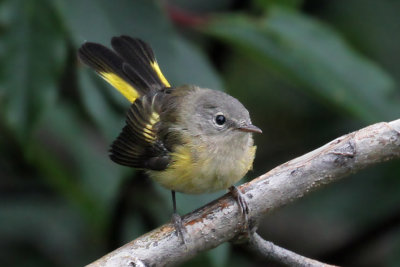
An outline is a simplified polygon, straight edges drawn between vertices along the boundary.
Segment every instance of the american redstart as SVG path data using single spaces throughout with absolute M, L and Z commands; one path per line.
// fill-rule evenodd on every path
M 125 36 L 113 37 L 111 43 L 113 50 L 96 43 L 87 42 L 83 44 L 78 53 L 80 60 L 93 69 L 132 103 L 126 117 L 126 125 L 111 147 L 110 158 L 118 164 L 146 170 L 151 178 L 172 191 L 174 214 L 173 218 L 178 234 L 182 235 L 180 217 L 176 212 L 175 191 L 191 194 L 207 193 L 229 188 L 236 198 L 246 221 L 248 211 L 244 199 L 234 185 L 238 181 L 252 168 L 256 148 L 253 144 L 252 133 L 262 133 L 260 129 L 252 124 L 247 110 L 238 100 L 223 92 L 187 85 L 175 87 L 171 86 L 162 73 L 150 46 L 141 40 Z

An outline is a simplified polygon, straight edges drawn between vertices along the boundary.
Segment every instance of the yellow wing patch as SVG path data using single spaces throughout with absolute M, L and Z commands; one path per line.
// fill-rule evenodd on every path
M 113 73 L 101 72 L 99 72 L 100 76 L 115 88 L 126 98 L 132 103 L 139 97 L 139 94 L 135 88 L 133 87 L 119 76 Z
M 158 61 L 153 61 L 155 62 L 150 62 L 151 65 L 153 69 L 157 74 L 161 81 L 165 86 L 166 87 L 171 87 L 169 83 L 161 71 L 161 70 L 157 62 Z
M 139 97 L 131 106 L 127 114 L 126 125 L 118 137 L 113 143 L 110 156 L 112 160 L 120 164 L 137 168 L 160 170 L 165 169 L 169 162 L 168 152 L 164 146 L 161 140 L 159 140 L 157 135 L 159 122 L 161 117 L 160 112 L 160 98 L 158 98 L 159 94 L 157 93 L 152 96 L 146 95 Z
M 143 129 L 143 135 L 145 139 L 146 140 L 151 143 L 155 141 L 156 141 L 156 135 L 154 130 L 153 127 L 158 121 L 159 123 L 159 115 L 157 112 L 153 111 L 149 118 L 149 123 L 145 124 L 145 125 Z
M 145 138 L 149 141 L 154 142 L 156 139 L 156 137 L 153 130 L 153 126 L 159 121 L 159 115 L 157 112 L 153 111 L 149 119 L 149 123 L 145 125 L 145 126 L 143 129 L 143 134 Z

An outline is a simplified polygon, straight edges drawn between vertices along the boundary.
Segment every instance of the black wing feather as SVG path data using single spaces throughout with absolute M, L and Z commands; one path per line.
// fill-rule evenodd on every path
M 115 162 L 122 165 L 138 168 L 157 170 L 164 170 L 168 165 L 170 160 L 168 151 L 165 147 L 162 141 L 157 138 L 158 125 L 162 122 L 159 121 L 159 115 L 161 111 L 161 97 L 159 93 L 152 96 L 144 96 L 136 100 L 131 106 L 127 114 L 126 121 L 126 125 L 118 137 L 113 143 L 110 150 L 110 158 Z

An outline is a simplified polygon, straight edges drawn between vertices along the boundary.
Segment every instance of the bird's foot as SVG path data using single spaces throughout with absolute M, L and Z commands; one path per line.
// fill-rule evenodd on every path
M 237 187 L 233 186 L 232 185 L 229 189 L 229 190 L 235 199 L 238 205 L 240 210 L 243 217 L 243 221 L 244 221 L 242 228 L 242 234 L 238 237 L 238 241 L 243 239 L 247 239 L 251 237 L 252 229 L 250 229 L 250 224 L 248 216 L 249 212 L 249 209 L 246 201 L 243 194 L 239 191 Z
M 185 230 L 183 225 L 181 216 L 177 213 L 174 212 L 172 216 L 172 222 L 173 224 L 178 237 L 181 239 L 181 244 L 185 244 L 186 243 L 184 238 L 184 234 Z

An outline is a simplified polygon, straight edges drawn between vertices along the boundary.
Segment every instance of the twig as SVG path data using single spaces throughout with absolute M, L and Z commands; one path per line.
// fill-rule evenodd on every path
M 276 245 L 271 242 L 267 241 L 262 238 L 255 232 L 249 242 L 250 248 L 257 253 L 262 256 L 268 259 L 284 264 L 288 266 L 298 267 L 302 267 L 306 266 L 311 267 L 334 267 L 334 265 L 330 265 L 305 257 L 283 248 Z
M 323 146 L 311 152 L 277 167 L 265 174 L 239 187 L 243 194 L 249 208 L 249 218 L 256 223 L 260 217 L 273 210 L 291 202 L 318 188 L 322 185 L 328 184 L 350 174 L 377 163 L 400 157 L 400 119 L 389 123 L 379 123 L 338 138 Z M 229 193 L 222 197 L 195 211 L 183 217 L 183 224 L 186 230 L 186 244 L 182 245 L 171 224 L 167 224 L 134 240 L 120 248 L 104 256 L 88 266 L 131 266 L 138 262 L 150 266 L 160 266 L 176 264 L 186 260 L 201 252 L 215 247 L 224 242 L 232 240 L 241 232 L 243 220 L 237 204 Z

